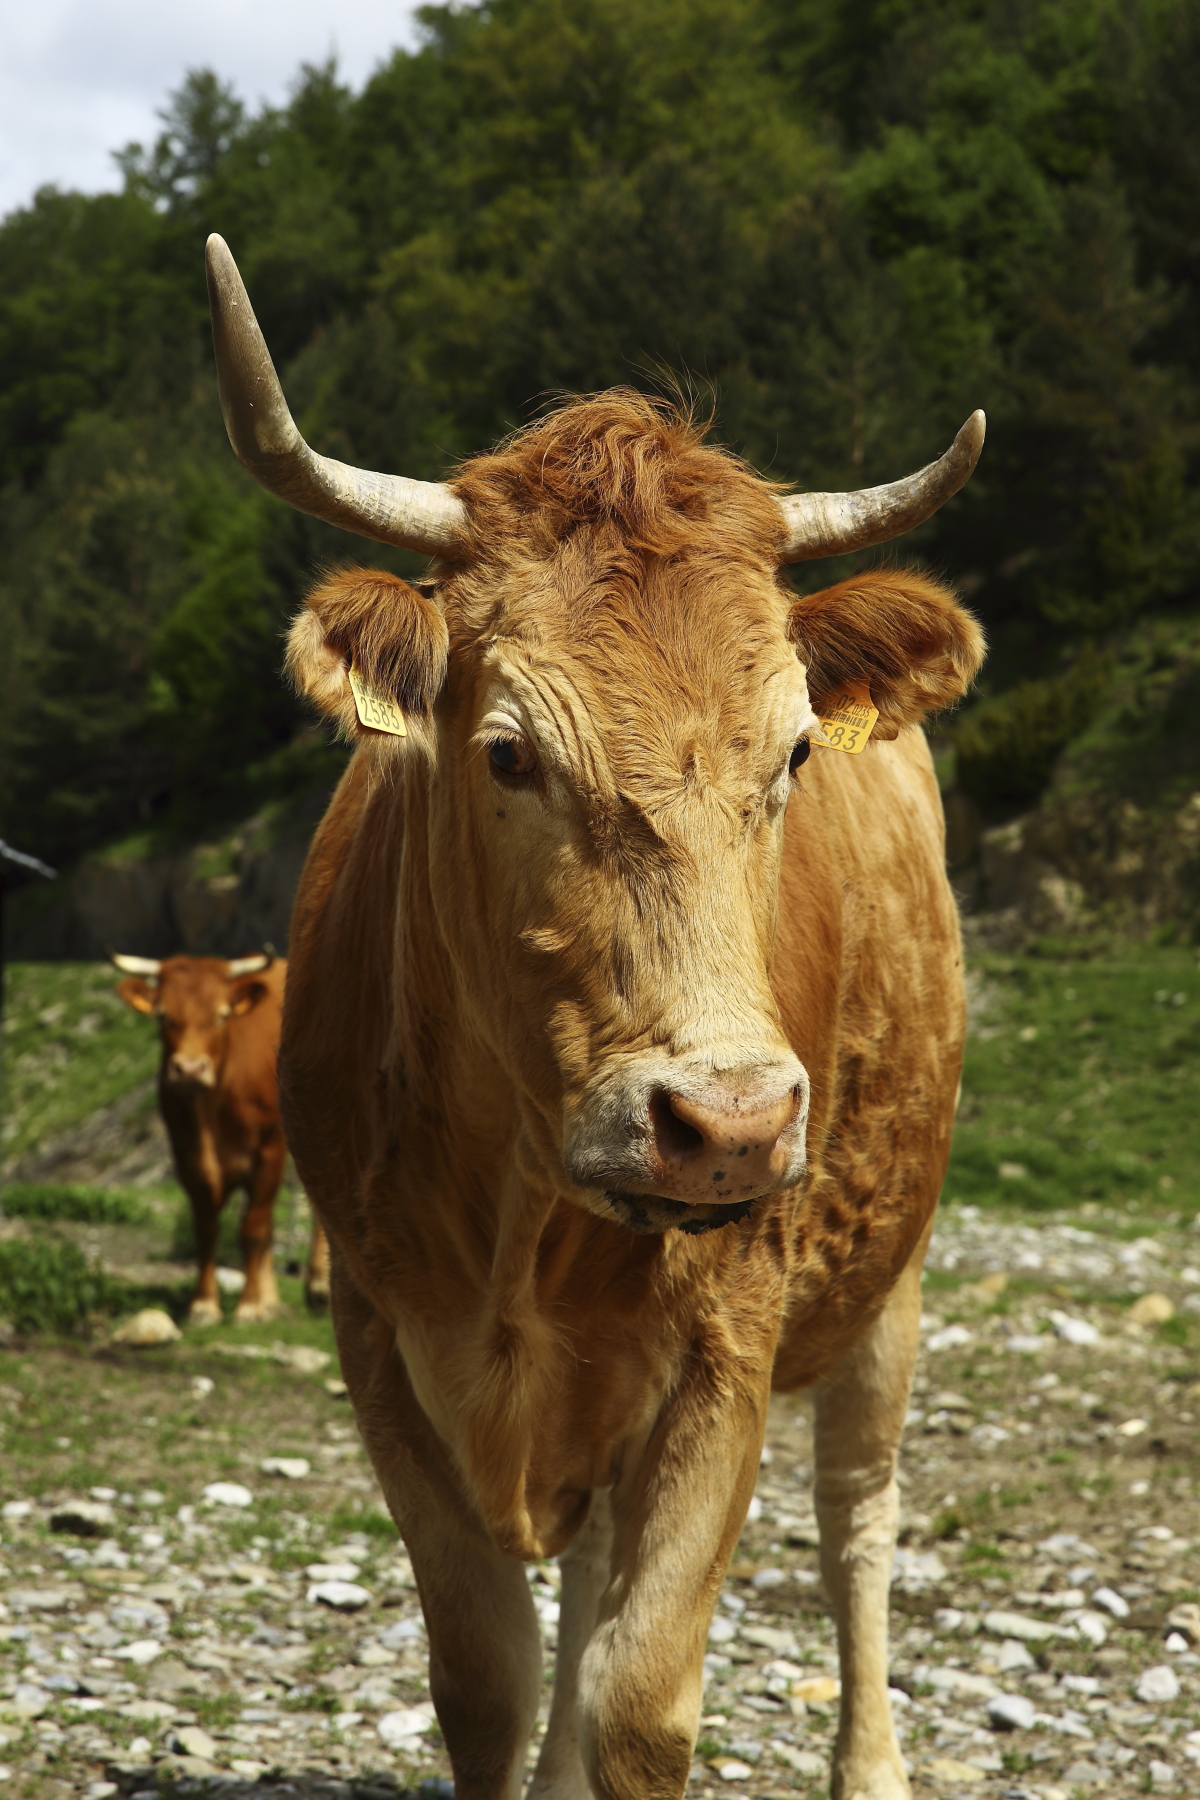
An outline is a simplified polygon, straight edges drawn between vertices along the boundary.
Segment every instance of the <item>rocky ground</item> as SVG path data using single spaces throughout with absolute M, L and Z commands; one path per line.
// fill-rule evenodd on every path
M 0 1358 L 0 1416 L 5 1422 L 0 1558 L 0 1791 L 34 1800 L 160 1793 L 320 1797 L 453 1792 L 425 1681 L 426 1643 L 410 1567 L 387 1521 L 333 1369 L 314 1350 L 247 1342 L 225 1328 L 153 1351 L 13 1345 Z M 1178 1229 L 1133 1239 L 1116 1214 L 1077 1224 L 1006 1223 L 963 1207 L 944 1216 L 930 1261 L 923 1349 L 904 1452 L 904 1520 L 893 1588 L 892 1690 L 896 1719 L 918 1793 L 1062 1800 L 1079 1789 L 1200 1794 L 1200 1483 L 1195 1410 L 1200 1404 L 1200 1235 Z M 775 1402 L 758 1495 L 717 1610 L 710 1643 L 703 1722 L 690 1791 L 696 1796 L 817 1794 L 826 1785 L 836 1716 L 837 1660 L 821 1587 L 810 1498 L 811 1436 L 802 1402 Z M 529 1572 L 548 1643 L 554 1643 L 558 1570 L 549 1564 Z

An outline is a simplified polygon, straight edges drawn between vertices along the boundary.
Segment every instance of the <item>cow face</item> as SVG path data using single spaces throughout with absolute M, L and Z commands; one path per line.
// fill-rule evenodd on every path
M 265 956 L 228 963 L 222 959 L 178 956 L 157 964 L 145 963 L 152 979 L 132 974 L 117 984 L 117 993 L 133 1010 L 154 1017 L 158 1023 L 163 1051 L 161 1078 L 164 1087 L 182 1097 L 215 1089 L 219 1082 L 227 1051 L 227 1028 L 231 1019 L 245 1015 L 263 1000 L 270 990 L 260 977 L 272 958 Z M 114 958 L 120 965 L 144 959 Z M 248 963 L 254 965 L 254 972 L 242 973 Z
M 779 515 L 773 491 L 678 420 L 670 424 L 609 399 L 578 405 L 495 455 L 469 463 L 457 485 L 483 546 L 473 558 L 444 572 L 426 595 L 379 574 L 351 570 L 318 588 L 294 630 L 289 662 L 296 681 L 383 761 L 410 756 L 405 805 L 460 1003 L 518 1096 L 524 1135 L 548 1179 L 588 1208 L 642 1230 L 704 1230 L 744 1215 L 758 1196 L 795 1185 L 804 1173 L 808 1077 L 785 1037 L 769 983 L 782 839 L 789 799 L 820 729 L 812 703 L 851 675 L 870 680 L 883 737 L 960 691 L 978 648 L 976 629 L 946 593 L 918 577 L 867 577 L 803 601 L 779 579 Z M 346 677 L 350 666 L 405 706 L 409 738 L 382 737 L 358 725 Z

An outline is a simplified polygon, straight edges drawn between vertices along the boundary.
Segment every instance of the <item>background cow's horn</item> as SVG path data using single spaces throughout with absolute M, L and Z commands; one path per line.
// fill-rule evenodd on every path
M 233 980 L 249 975 L 261 973 L 270 967 L 274 959 L 274 953 L 269 950 L 232 960 L 227 963 L 227 979 Z
M 160 976 L 162 964 L 160 960 L 118 953 L 111 949 L 106 950 L 109 959 L 117 969 L 126 974 L 139 976 L 156 977 Z
M 452 556 L 462 548 L 467 529 L 466 508 L 445 485 L 359 470 L 315 453 L 302 438 L 292 418 L 268 350 L 231 253 L 221 236 L 212 234 L 206 245 L 208 288 L 220 398 L 228 436 L 239 461 L 261 484 L 298 509 L 365 536 L 429 555 Z
M 892 540 L 923 522 L 963 487 L 973 471 L 985 440 L 985 414 L 977 409 L 964 424 L 948 451 L 940 458 L 906 478 L 874 488 L 838 493 L 813 493 L 783 497 L 778 503 L 784 518 L 785 538 L 781 561 L 790 562 L 832 556 Z

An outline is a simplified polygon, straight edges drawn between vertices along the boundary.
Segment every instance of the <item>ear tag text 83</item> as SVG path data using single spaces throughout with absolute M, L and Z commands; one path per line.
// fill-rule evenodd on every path
M 401 737 L 408 736 L 403 714 L 394 696 L 389 692 L 365 681 L 352 666 L 347 673 L 359 721 L 369 729 Z
M 851 754 L 860 754 L 864 748 L 879 717 L 878 709 L 871 704 L 869 684 L 864 678 L 845 684 L 825 703 L 818 714 L 825 736 L 825 746 Z

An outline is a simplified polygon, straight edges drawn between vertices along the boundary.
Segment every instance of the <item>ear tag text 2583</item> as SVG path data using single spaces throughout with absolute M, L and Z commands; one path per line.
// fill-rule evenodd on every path
M 403 714 L 394 696 L 389 692 L 365 681 L 352 666 L 347 673 L 360 723 L 369 729 L 401 737 L 408 736 Z
M 871 702 L 869 684 L 864 678 L 843 685 L 824 705 L 818 715 L 825 737 L 825 746 L 854 755 L 862 752 L 880 715 Z

